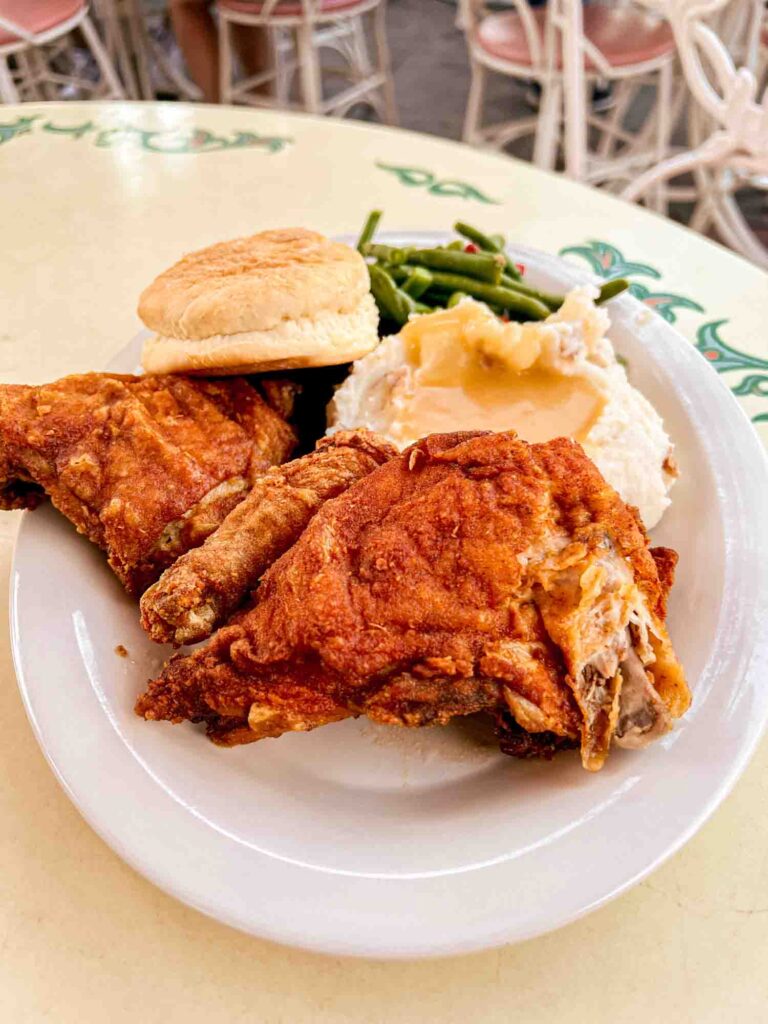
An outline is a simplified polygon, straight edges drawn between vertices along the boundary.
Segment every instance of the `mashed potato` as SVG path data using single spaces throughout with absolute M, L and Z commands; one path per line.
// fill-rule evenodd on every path
M 626 501 L 638 507 L 647 527 L 655 526 L 669 503 L 668 492 L 674 480 L 672 446 L 661 419 L 649 402 L 629 383 L 606 335 L 610 321 L 604 308 L 594 305 L 597 292 L 591 285 L 573 289 L 558 311 L 541 323 L 503 323 L 487 307 L 468 298 L 451 309 L 414 318 L 399 334 L 384 339 L 375 350 L 355 363 L 349 377 L 337 391 L 329 410 L 330 431 L 361 426 L 375 430 L 402 448 L 428 433 L 466 429 L 514 429 L 525 439 L 536 443 L 557 436 L 573 436 Z

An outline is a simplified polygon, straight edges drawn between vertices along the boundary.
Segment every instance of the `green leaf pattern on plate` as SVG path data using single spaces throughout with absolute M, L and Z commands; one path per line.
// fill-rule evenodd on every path
M 768 398 L 768 375 L 762 374 L 750 374 L 743 379 L 739 384 L 732 388 L 734 394 L 741 396 L 748 395 L 754 395 L 763 398 Z
M 626 260 L 621 252 L 615 247 L 605 242 L 597 240 L 591 240 L 580 246 L 569 246 L 561 249 L 560 255 L 572 254 L 577 255 L 587 260 L 596 274 L 605 278 L 626 277 L 642 275 L 656 279 L 660 279 L 661 275 L 659 271 L 648 264 Z
M 677 321 L 677 310 L 686 309 L 698 312 L 704 312 L 703 307 L 693 300 L 673 293 L 661 292 L 654 292 L 639 282 L 632 282 L 629 290 L 637 298 L 652 308 L 671 324 Z
M 696 338 L 696 347 L 719 373 L 734 370 L 759 369 L 768 371 L 768 360 L 745 353 L 730 346 L 721 339 L 719 331 L 728 321 L 724 319 L 705 323 L 698 330 Z M 754 393 L 749 391 L 736 391 L 740 394 Z
M 697 328 L 695 346 L 717 372 L 760 370 L 766 373 L 748 373 L 731 388 L 734 394 L 749 401 L 748 413 L 754 408 L 754 402 L 768 399 L 768 360 L 737 349 L 724 341 L 719 332 L 729 323 L 726 319 L 708 320 Z M 630 278 L 638 276 L 660 280 L 662 274 L 651 265 L 626 259 L 619 249 L 603 240 L 589 240 L 583 244 L 567 246 L 560 250 L 560 255 L 575 255 L 585 260 L 596 275 L 608 279 L 620 276 Z M 666 291 L 654 291 L 644 282 L 631 279 L 630 292 L 672 324 L 676 321 L 680 310 L 707 315 L 705 308 L 692 298 Z M 768 422 L 768 412 L 759 412 L 751 416 L 754 423 Z

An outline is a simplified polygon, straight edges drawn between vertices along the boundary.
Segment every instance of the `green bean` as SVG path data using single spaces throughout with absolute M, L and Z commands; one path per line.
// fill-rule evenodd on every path
M 610 300 L 623 292 L 629 288 L 629 282 L 623 278 L 616 278 L 606 282 L 601 288 L 599 295 L 596 301 L 597 304 L 601 304 Z
M 409 315 L 416 311 L 416 305 L 413 299 L 406 293 L 397 287 L 391 276 L 381 267 L 374 265 L 368 267 L 372 292 L 382 318 L 392 320 L 400 327 L 407 323 Z
M 461 240 L 454 240 L 446 245 L 444 248 L 448 250 L 455 251 L 464 251 L 465 245 Z
M 534 295 L 530 296 L 518 286 L 495 288 L 491 285 L 458 275 L 449 274 L 433 271 L 431 287 L 421 297 L 435 307 L 447 307 L 452 296 L 457 292 L 477 298 L 497 312 L 507 310 L 529 314 L 532 319 L 542 319 L 549 315 L 551 311 L 549 307 Z M 408 264 L 389 268 L 388 272 L 397 283 L 405 282 L 414 268 Z M 509 303 L 513 295 L 518 299 L 514 307 Z M 490 292 L 494 293 L 494 298 L 489 298 Z M 503 296 L 503 301 L 499 299 L 499 293 Z M 534 302 L 533 308 L 528 304 Z
M 449 292 L 461 291 L 492 306 L 497 306 L 503 309 L 524 314 L 531 320 L 543 320 L 551 313 L 545 304 L 534 298 L 512 289 L 490 284 L 462 275 L 436 271 L 432 273 L 434 287 Z
M 429 288 L 432 283 L 432 274 L 425 268 L 417 265 L 412 272 L 405 280 L 402 286 L 403 290 L 414 299 L 419 299 Z
M 538 290 L 520 281 L 513 279 L 506 274 L 502 276 L 500 283 L 503 287 L 507 287 L 534 298 L 548 306 L 553 311 L 558 310 L 564 301 L 564 296 Z
M 371 242 L 382 216 L 382 211 L 378 210 L 373 210 L 368 216 L 358 240 L 357 247 L 358 251 L 362 252 L 364 246 Z
M 463 222 L 459 221 L 454 224 L 454 230 L 486 252 L 499 253 L 504 257 L 506 274 L 518 282 L 522 277 L 514 262 L 505 251 L 503 246 L 499 246 L 493 238 L 485 234 L 478 229 Z
M 503 258 L 496 254 L 482 253 L 474 254 L 438 248 L 418 249 L 414 247 L 401 248 L 378 244 L 369 244 L 363 247 L 363 255 L 374 257 L 388 269 L 407 264 L 420 266 L 470 276 L 487 283 L 498 284 L 501 278 L 503 266 Z
M 499 251 L 504 251 L 506 244 L 506 240 L 503 234 L 493 234 L 488 237 L 498 247 Z
M 507 253 L 503 252 L 505 260 L 505 273 L 514 280 L 518 282 L 522 282 L 522 274 L 515 263 Z
M 499 249 L 495 242 L 487 235 L 472 226 L 458 220 L 454 225 L 454 230 L 469 241 L 476 245 L 481 249 L 488 252 L 498 252 Z
M 503 265 L 500 258 L 493 254 L 476 254 L 440 249 L 407 249 L 407 263 L 426 267 L 432 270 L 444 271 L 470 277 L 492 284 L 499 284 L 502 274 Z
M 423 300 L 431 304 L 434 312 L 439 312 L 444 309 L 453 308 L 462 299 L 468 297 L 466 292 L 451 292 L 433 287 L 423 296 Z M 485 306 L 500 317 L 507 315 L 508 319 L 519 320 L 526 320 L 530 318 L 522 313 L 518 314 L 501 305 L 481 300 Z M 450 301 L 456 296 L 452 306 Z
M 396 265 L 406 262 L 406 259 L 411 250 L 378 243 L 367 243 L 362 246 L 361 251 L 364 256 L 369 256 L 384 263 Z

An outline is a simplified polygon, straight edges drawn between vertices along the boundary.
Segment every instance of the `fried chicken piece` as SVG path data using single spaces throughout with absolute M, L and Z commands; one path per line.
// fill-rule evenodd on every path
M 227 745 L 312 727 L 352 715 L 409 726 L 446 723 L 453 716 L 485 711 L 500 721 L 500 746 L 514 753 L 544 752 L 578 743 L 585 768 L 596 770 L 603 765 L 611 740 L 637 747 L 666 731 L 689 704 L 689 692 L 664 625 L 665 601 L 675 557 L 669 550 L 652 553 L 636 511 L 625 505 L 576 443 L 563 439 L 530 446 L 512 434 L 466 433 L 426 437 L 322 507 L 295 545 L 265 574 L 254 607 L 240 614 L 202 650 L 172 659 L 136 705 L 146 719 L 205 721 L 212 740 Z
M 297 403 L 302 391 L 301 385 L 287 377 L 281 376 L 252 376 L 247 378 L 249 383 L 254 386 L 267 405 L 275 411 L 283 420 L 292 421 L 297 411 Z
M 551 760 L 558 751 L 579 747 L 578 740 L 570 737 L 563 737 L 548 731 L 535 733 L 524 730 L 508 712 L 500 711 L 495 716 L 496 733 L 500 749 L 504 753 L 519 759 L 538 759 Z
M 291 427 L 241 378 L 209 381 L 173 376 L 138 377 L 107 374 L 88 374 L 69 377 L 41 386 L 0 385 L 0 509 L 34 508 L 48 495 L 56 507 L 87 537 L 107 552 L 110 565 L 130 594 L 138 595 L 181 553 L 204 540 L 247 493 L 255 476 L 289 456 L 297 440 Z
M 183 555 L 141 598 L 141 622 L 154 641 L 179 645 L 203 641 L 240 606 L 268 567 L 296 541 L 310 520 L 325 501 L 335 497 L 396 454 L 396 449 L 367 430 L 340 432 L 319 442 L 316 451 L 292 462 L 271 469 L 256 480 L 248 496 L 240 502 L 204 544 Z

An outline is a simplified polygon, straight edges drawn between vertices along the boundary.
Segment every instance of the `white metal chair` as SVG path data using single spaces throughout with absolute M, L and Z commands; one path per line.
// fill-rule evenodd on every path
M 81 0 L 0 0 L 0 102 L 17 102 L 21 99 L 55 99 L 61 86 L 75 88 L 91 95 L 110 99 L 123 98 L 123 88 L 106 50 L 89 16 L 89 5 Z M 62 53 L 68 36 L 76 29 L 80 31 L 98 69 L 100 77 L 96 82 L 77 73 L 64 73 L 51 67 L 51 60 Z M 13 58 L 14 68 L 8 61 Z
M 122 80 L 128 98 L 151 100 L 155 98 L 155 84 L 174 93 L 181 99 L 195 101 L 201 99 L 201 91 L 185 75 L 150 29 L 153 13 L 147 11 L 141 0 L 92 0 L 94 13 L 102 26 L 105 46 Z M 157 9 L 153 15 L 157 21 Z
M 699 200 L 690 223 L 691 228 L 702 231 L 713 225 L 725 242 L 755 262 L 768 268 L 768 251 L 743 217 L 735 196 L 738 190 L 746 186 L 768 190 L 768 88 L 760 89 L 755 71 L 743 66 L 737 68 L 725 44 L 707 20 L 726 6 L 731 0 L 655 0 L 662 3 L 673 26 L 687 84 L 694 100 L 715 126 L 711 134 L 698 146 L 659 163 L 645 172 L 622 193 L 625 198 L 638 201 L 660 183 L 691 173 L 696 177 Z
M 386 0 L 222 0 L 218 0 L 220 60 L 220 102 L 284 108 L 294 107 L 310 113 L 344 116 L 355 104 L 368 103 L 385 123 L 396 124 L 397 113 L 386 32 Z M 236 81 L 231 33 L 233 24 L 259 27 L 268 32 L 273 43 L 273 62 L 270 69 Z M 350 82 L 347 86 L 325 98 L 323 94 L 323 68 L 319 52 L 326 45 L 344 57 L 344 67 L 332 69 Z M 369 16 L 372 22 L 376 57 L 373 61 L 368 52 L 364 19 Z M 293 104 L 289 97 L 290 83 L 295 72 L 299 75 L 301 100 Z
M 460 22 L 467 35 L 472 75 L 464 129 L 464 141 L 500 148 L 517 138 L 535 131 L 534 162 L 543 167 L 554 167 L 559 145 L 564 145 L 566 169 L 571 176 L 596 183 L 606 182 L 624 170 L 662 158 L 667 152 L 672 106 L 672 75 L 676 49 L 670 28 L 662 18 L 631 5 L 590 4 L 583 12 L 579 0 L 552 0 L 543 8 L 534 8 L 525 0 L 512 0 L 510 10 L 499 12 L 483 0 L 463 0 Z M 532 80 L 540 84 L 543 96 L 539 116 L 484 127 L 482 112 L 486 78 L 490 71 L 528 82 Z M 625 129 L 622 123 L 639 89 L 650 82 L 657 87 L 657 101 L 639 136 Z M 584 99 L 585 90 L 598 81 L 615 83 L 615 104 L 610 114 L 602 118 L 589 110 Z M 588 148 L 589 128 L 599 135 L 596 148 Z

